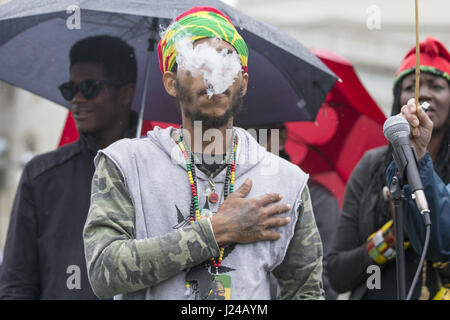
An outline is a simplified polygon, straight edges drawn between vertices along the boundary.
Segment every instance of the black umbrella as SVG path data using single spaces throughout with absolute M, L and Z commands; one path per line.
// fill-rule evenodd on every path
M 234 123 L 239 126 L 248 126 L 257 124 L 292 121 L 313 121 L 321 105 L 337 78 L 318 58 L 296 40 L 280 30 L 258 21 L 219 1 L 189 1 L 184 0 L 146 1 L 101 0 L 77 1 L 22 0 L 8 2 L 0 7 L 0 79 L 62 105 L 68 106 L 56 87 L 67 80 L 69 61 L 68 53 L 75 42 L 89 36 L 105 34 L 121 37 L 135 48 L 138 62 L 138 76 L 137 89 L 132 108 L 138 111 L 142 108 L 141 119 L 178 123 L 182 120 L 174 100 L 163 89 L 155 45 L 159 39 L 159 27 L 168 25 L 176 16 L 194 6 L 213 6 L 228 15 L 248 45 L 249 51 L 248 72 L 250 76 L 248 91 L 244 101 L 244 109 L 236 118 Z

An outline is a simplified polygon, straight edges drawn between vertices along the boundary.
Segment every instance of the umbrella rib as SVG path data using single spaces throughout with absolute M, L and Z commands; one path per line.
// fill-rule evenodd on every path
M 107 19 L 110 21 L 116 19 L 120 19 L 124 21 L 133 25 L 136 24 L 134 23 L 136 22 L 131 19 L 126 18 L 125 14 L 114 13 L 110 12 L 112 13 L 107 14 Z M 98 12 L 100 11 L 91 10 L 94 12 Z M 145 19 L 145 17 L 140 17 L 141 19 Z M 93 24 L 95 23 L 93 22 L 92 22 Z
M 136 22 L 130 19 L 127 19 L 124 15 L 120 14 L 117 15 L 118 18 L 123 20 L 132 24 L 136 24 L 134 23 Z M 112 14 L 111 17 L 113 16 Z
M 122 25 L 111 23 L 102 23 L 91 21 L 86 21 L 89 23 L 93 25 L 105 26 L 117 28 L 129 28 L 129 26 Z
M 121 36 L 122 37 L 126 37 L 127 33 L 132 33 L 132 35 L 127 37 L 128 41 L 142 36 L 149 33 L 151 30 L 153 26 L 152 27 L 152 22 L 150 22 L 149 17 L 141 17 L 141 19 L 128 30 L 124 32 Z
M 109 13 L 108 20 L 110 21 L 115 20 L 112 18 L 117 18 L 122 20 L 132 25 L 124 25 L 112 22 L 106 23 L 100 23 L 96 21 L 85 18 L 88 23 L 95 25 L 108 26 L 122 28 L 130 28 L 130 30 L 135 28 L 140 25 L 144 23 L 149 23 L 148 18 L 150 17 L 140 17 L 139 21 L 137 22 L 134 21 L 126 18 L 124 15 L 120 14 L 115 14 L 111 13 L 110 15 Z
M 336 167 L 323 153 L 320 149 L 312 145 L 308 144 L 306 145 L 311 148 L 311 150 L 315 152 L 321 156 L 324 160 L 333 170 L 337 172 L 337 168 Z
M 335 165 L 330 161 L 329 160 L 323 153 L 319 148 L 311 144 L 306 144 L 306 145 L 318 154 L 323 157 L 325 161 L 329 164 L 331 168 L 336 169 Z

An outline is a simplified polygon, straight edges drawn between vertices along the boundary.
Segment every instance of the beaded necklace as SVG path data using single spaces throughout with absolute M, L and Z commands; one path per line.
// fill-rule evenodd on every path
M 197 182 L 195 170 L 194 157 L 193 152 L 189 158 L 188 152 L 183 143 L 183 137 L 180 133 L 177 143 L 181 150 L 184 158 L 186 162 L 187 172 L 192 194 L 191 198 L 191 202 L 189 222 L 191 224 L 202 219 L 199 208 L 197 188 Z M 224 185 L 224 200 L 234 191 L 235 175 L 235 167 L 237 143 L 237 136 L 234 136 L 232 160 L 231 164 L 227 164 L 227 170 Z M 213 257 L 211 260 L 212 265 L 216 270 L 216 274 L 217 274 L 223 260 L 224 248 L 223 244 L 220 248 L 220 253 L 217 262 Z M 187 290 L 191 286 L 188 281 L 186 284 Z

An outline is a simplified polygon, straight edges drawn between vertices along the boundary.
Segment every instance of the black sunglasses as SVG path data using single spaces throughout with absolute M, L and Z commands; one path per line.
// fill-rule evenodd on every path
M 74 98 L 76 94 L 80 91 L 86 99 L 92 99 L 96 97 L 99 93 L 102 85 L 107 85 L 115 87 L 120 87 L 124 85 L 122 84 L 108 81 L 104 80 L 85 80 L 80 83 L 76 83 L 72 81 L 67 82 L 62 84 L 58 87 L 61 93 L 65 100 L 70 101 Z

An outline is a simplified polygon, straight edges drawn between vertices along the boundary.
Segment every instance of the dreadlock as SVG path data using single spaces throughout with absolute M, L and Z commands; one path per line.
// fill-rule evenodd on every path
M 370 184 L 362 196 L 363 200 L 374 194 L 378 194 L 378 198 L 373 208 L 369 208 L 374 211 L 374 229 L 377 230 L 389 220 L 391 219 L 390 209 L 388 202 L 383 199 L 382 190 L 386 183 L 386 179 L 385 172 L 391 161 L 393 160 L 392 155 L 393 149 L 391 145 L 389 144 L 388 148 L 375 165 L 370 178 Z M 433 162 L 434 168 L 436 172 L 441 178 L 445 184 L 450 183 L 450 112 L 449 114 L 448 125 L 437 155 Z M 391 116 L 400 113 L 402 106 L 400 102 L 402 84 L 403 80 L 397 82 L 393 91 L 393 102 Z

